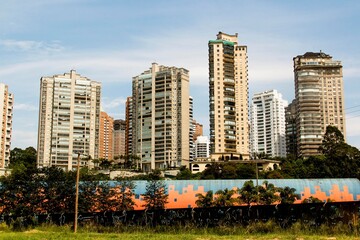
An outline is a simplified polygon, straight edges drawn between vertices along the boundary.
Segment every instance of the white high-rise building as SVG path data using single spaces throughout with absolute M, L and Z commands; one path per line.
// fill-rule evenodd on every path
M 198 136 L 196 141 L 195 142 L 195 159 L 198 158 L 208 158 L 210 154 L 210 141 L 208 137 L 206 136 Z
M 45 167 L 56 166 L 70 171 L 76 167 L 78 153 L 80 153 L 82 159 L 90 157 L 94 159 L 98 159 L 99 148 L 100 103 L 101 85 L 99 82 L 93 81 L 76 73 L 73 69 L 69 73 L 41 78 L 39 115 L 37 167 Z M 93 162 L 84 160 L 79 163 L 83 166 L 93 167 Z
M 255 94 L 252 99 L 251 110 L 251 123 L 250 140 L 251 152 L 253 156 L 257 154 L 264 153 L 272 157 L 286 157 L 286 146 L 285 123 L 285 108 L 288 102 L 282 99 L 282 95 L 275 90 L 271 90 Z
M 0 143 L 0 168 L 4 168 L 8 167 L 10 155 L 10 150 L 12 131 L 13 106 L 13 101 L 14 99 L 13 94 L 8 92 L 8 86 L 0 82 L 0 114 L 1 118 L 0 125 L 1 136 Z
M 189 98 L 189 71 L 183 68 L 169 67 L 160 65 L 153 63 L 150 69 L 137 76 L 133 77 L 132 114 L 132 137 L 133 153 L 140 157 L 141 170 L 148 171 L 161 168 L 185 166 L 189 167 L 190 155 L 189 143 L 190 133 L 190 116 L 191 108 Z

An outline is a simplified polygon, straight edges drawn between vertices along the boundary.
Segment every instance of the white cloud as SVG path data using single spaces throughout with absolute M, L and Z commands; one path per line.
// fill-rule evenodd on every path
M 14 140 L 13 143 L 11 146 L 12 149 L 16 147 L 25 148 L 31 146 L 35 147 L 34 148 L 38 147 L 36 146 L 37 142 L 37 132 L 36 130 L 30 131 L 25 130 L 13 129 L 12 135 L 12 139 L 16 139 L 16 143 L 14 145 Z
M 38 111 L 38 106 L 30 105 L 31 104 L 17 103 L 15 101 L 14 105 L 14 109 L 16 110 L 27 111 Z
M 106 111 L 113 110 L 115 108 L 119 109 L 119 111 L 121 107 L 123 109 L 126 102 L 126 99 L 121 97 L 119 98 L 111 99 L 107 98 L 103 98 L 101 107 Z
M 32 52 L 36 51 L 47 52 L 59 52 L 65 49 L 64 48 L 58 41 L 53 41 L 49 43 L 41 41 L 36 41 L 18 40 L 14 40 L 8 39 L 6 40 L 0 40 L 0 48 L 1 46 L 4 50 L 11 51 L 21 51 L 26 52 L 30 51 Z

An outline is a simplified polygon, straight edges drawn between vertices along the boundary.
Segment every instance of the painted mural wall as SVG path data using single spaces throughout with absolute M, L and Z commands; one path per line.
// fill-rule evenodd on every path
M 296 193 L 299 197 L 295 203 L 300 203 L 306 198 L 313 196 L 325 202 L 329 199 L 336 202 L 356 201 L 360 199 L 360 181 L 357 179 L 343 178 L 345 179 L 267 179 L 266 181 L 273 184 L 278 187 L 284 187 L 288 186 L 296 189 Z M 168 200 L 167 209 L 178 208 L 191 208 L 196 207 L 197 193 L 206 194 L 207 191 L 212 190 L 214 193 L 219 190 L 230 189 L 237 189 L 242 187 L 247 180 L 165 180 L 169 196 Z M 135 193 L 136 210 L 144 209 L 143 205 L 145 204 L 141 195 L 145 193 L 146 185 L 147 181 L 135 181 L 136 186 Z M 266 180 L 258 179 L 259 186 Z M 257 180 L 253 179 L 255 185 Z

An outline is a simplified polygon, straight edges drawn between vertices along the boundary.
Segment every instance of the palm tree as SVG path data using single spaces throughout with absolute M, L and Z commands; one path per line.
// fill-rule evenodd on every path
M 245 203 L 249 206 L 252 204 L 250 203 L 257 203 L 259 199 L 257 188 L 257 187 L 254 186 L 253 181 L 249 180 L 251 181 L 246 181 L 243 186 L 239 191 L 240 196 L 238 198 L 240 204 Z
M 195 202 L 198 207 L 205 208 L 213 207 L 214 206 L 213 197 L 213 191 L 210 190 L 204 195 L 200 193 L 195 195 L 199 198 Z
M 269 205 L 275 202 L 280 200 L 280 196 L 277 195 L 276 193 L 277 193 L 279 189 L 277 188 L 272 184 L 267 181 L 265 181 L 264 180 L 263 185 L 258 187 L 259 199 L 259 203 L 262 204 Z
M 216 195 L 215 199 L 214 204 L 216 207 L 226 207 L 233 206 L 236 201 L 236 198 L 233 198 L 233 196 L 235 192 L 235 190 L 228 190 L 227 188 L 223 190 L 219 190 L 215 193 Z
M 279 189 L 280 191 L 281 204 L 291 204 L 295 202 L 297 195 L 295 193 L 296 189 L 295 188 L 291 188 L 287 186 L 285 188 L 281 188 Z

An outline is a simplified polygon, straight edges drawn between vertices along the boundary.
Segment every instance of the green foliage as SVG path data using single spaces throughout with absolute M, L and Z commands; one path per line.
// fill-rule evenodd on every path
M 13 168 L 18 165 L 23 165 L 28 169 L 32 169 L 30 170 L 35 171 L 36 168 L 37 154 L 36 150 L 32 147 L 28 147 L 24 150 L 20 148 L 14 148 L 14 149 L 10 151 L 10 162 L 9 167 L 12 168 Z
M 311 196 L 310 197 L 303 200 L 302 203 L 322 203 L 323 201 L 315 197 Z
M 280 194 L 281 204 L 293 204 L 295 202 L 297 195 L 295 193 L 296 189 L 286 186 L 285 188 L 280 188 L 279 190 Z
M 136 186 L 132 181 L 128 180 L 118 180 L 115 184 L 117 185 L 111 190 L 113 193 L 113 199 L 109 201 L 111 201 L 111 209 L 114 209 L 115 211 L 132 210 L 134 209 L 135 203 L 133 199 L 134 195 L 134 190 Z
M 176 176 L 176 180 L 189 180 L 193 178 L 193 175 L 191 171 L 189 171 L 191 170 L 187 168 L 183 166 L 182 166 L 179 171 L 179 172 Z
M 257 188 L 259 199 L 259 204 L 262 204 L 269 205 L 280 200 L 280 198 L 277 194 L 277 193 L 280 189 L 281 188 L 276 188 L 272 183 L 268 183 L 268 181 L 264 181 L 262 185 Z
M 166 204 L 168 203 L 167 198 L 168 200 L 168 194 L 166 194 L 167 189 L 165 183 L 161 180 L 149 180 L 147 183 L 145 193 L 141 196 L 143 196 L 143 200 L 147 203 L 142 206 L 149 210 L 158 209 L 164 209 Z
M 214 201 L 213 191 L 209 190 L 205 195 L 201 194 L 200 193 L 196 195 L 198 198 L 195 203 L 198 207 L 205 208 L 213 207 L 214 205 L 213 199 Z
M 328 126 L 325 133 L 322 144 L 319 148 L 319 152 L 323 155 L 313 156 L 303 159 L 298 159 L 288 158 L 282 162 L 281 169 L 281 175 L 287 178 L 355 178 L 360 178 L 360 151 L 356 148 L 349 145 L 344 142 L 344 138 L 341 132 L 335 126 Z
M 257 188 L 258 187 L 254 186 L 253 181 L 250 180 L 245 182 L 242 188 L 239 189 L 239 193 L 240 195 L 238 198 L 240 203 L 242 204 L 246 204 L 250 207 L 251 203 L 256 203 L 260 200 L 259 199 Z
M 213 163 L 202 172 L 200 176 L 200 179 L 247 179 L 256 178 L 256 173 L 255 166 L 252 164 L 246 164 L 230 162 L 225 162 L 227 163 Z
M 232 197 L 237 192 L 234 190 L 230 190 L 226 188 L 227 189 L 222 190 L 218 190 L 215 194 L 216 194 L 214 202 L 214 206 L 219 207 L 229 207 L 234 205 L 237 201 L 237 199 Z

